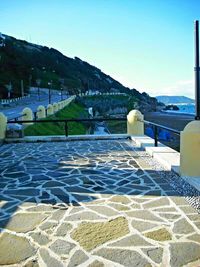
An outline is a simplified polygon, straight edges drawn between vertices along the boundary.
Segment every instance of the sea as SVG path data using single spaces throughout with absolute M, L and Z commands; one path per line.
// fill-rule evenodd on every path
M 169 110 L 163 112 L 176 114 L 189 115 L 195 115 L 195 104 L 190 104 L 182 103 L 174 104 L 174 103 L 170 105 L 175 105 L 180 109 L 177 111 L 173 110 Z M 158 134 L 159 140 L 162 141 L 171 141 L 173 137 L 169 131 L 163 129 L 159 129 Z M 145 134 L 151 137 L 152 138 L 154 138 L 154 131 L 151 126 L 150 126 L 145 129 Z M 169 105 L 171 104 L 166 104 Z
M 179 104 L 172 104 L 175 105 L 180 109 L 177 111 L 166 111 L 168 112 L 184 114 L 188 114 L 195 115 L 195 104 L 191 103 L 193 104 L 177 103 Z

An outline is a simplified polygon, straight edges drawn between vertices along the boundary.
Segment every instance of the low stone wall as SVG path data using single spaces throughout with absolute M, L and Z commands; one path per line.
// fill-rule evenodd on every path
M 24 108 L 21 113 L 22 117 L 20 117 L 21 119 L 25 121 L 34 119 L 34 114 L 35 112 L 36 116 L 36 119 L 42 119 L 54 114 L 68 105 L 73 101 L 75 100 L 76 96 L 72 96 L 69 98 L 61 101 L 52 105 L 48 105 L 47 107 L 40 105 L 38 106 L 36 111 L 34 112 L 32 110 L 28 107 Z M 17 127 L 21 125 L 20 124 L 16 122 L 16 124 L 10 124 L 8 123 L 8 119 L 1 111 L 0 114 L 0 140 L 2 143 L 4 139 L 5 141 L 5 138 L 21 138 L 24 136 L 23 131 L 24 127 L 26 127 L 29 125 L 33 124 L 33 122 L 23 124 L 23 127 Z

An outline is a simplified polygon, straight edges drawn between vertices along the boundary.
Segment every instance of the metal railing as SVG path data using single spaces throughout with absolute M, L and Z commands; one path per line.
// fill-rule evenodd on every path
M 15 123 L 19 121 L 18 119 L 24 117 L 22 116 L 26 116 L 26 114 L 22 114 L 24 115 L 19 115 L 15 117 L 9 119 L 8 122 L 9 123 L 13 121 L 15 122 Z
M 86 122 L 95 122 L 114 121 L 127 121 L 127 118 L 125 117 L 111 118 L 98 118 L 78 119 L 54 119 L 50 120 L 50 119 L 41 120 L 37 120 L 36 117 L 37 116 L 33 116 L 36 118 L 33 120 L 19 120 L 17 121 L 19 124 L 34 123 L 64 123 L 64 126 L 65 136 L 68 136 L 69 134 L 69 129 L 68 124 L 71 122 L 75 122 L 79 123 Z M 143 124 L 149 125 L 153 127 L 153 131 L 154 145 L 156 148 L 158 145 L 158 130 L 159 128 L 173 133 L 180 136 L 180 131 L 152 122 L 145 120 L 140 120 L 138 121 L 145 123 Z M 16 121 L 15 119 L 13 120 L 14 119 L 10 120 L 9 119 L 8 123 L 16 123 Z M 22 117 L 22 116 L 23 115 L 19 116 L 16 118 Z
M 20 115 L 19 115 L 15 117 L 8 119 L 8 122 L 14 121 L 17 122 L 21 122 L 21 120 L 18 120 L 24 116 L 26 116 L 26 114 L 22 114 Z M 41 111 L 42 110 L 34 110 L 36 111 L 32 111 L 33 113 L 34 121 L 34 123 L 37 118 L 37 113 Z M 45 107 L 45 113 L 47 117 L 48 115 L 48 107 Z M 62 100 L 61 102 L 68 99 L 73 96 L 74 95 L 70 96 L 67 98 Z M 57 102 L 60 103 L 60 102 L 61 101 Z
M 80 122 L 78 123 L 87 122 L 95 122 L 112 121 L 127 121 L 127 118 L 125 117 L 121 117 L 123 118 L 102 118 L 78 119 L 63 119 L 43 120 L 35 120 L 37 119 L 31 120 L 22 120 L 16 121 L 20 124 L 31 123 L 64 123 L 65 136 L 67 137 L 68 135 L 69 130 L 68 125 L 71 122 Z M 8 123 L 12 124 L 17 122 L 15 121 L 9 120 Z
M 24 96 L 14 98 L 0 99 L 0 104 L 4 104 L 3 105 L 12 103 L 28 98 L 30 98 L 30 95 L 29 94 Z
M 143 123 L 149 125 L 153 127 L 154 139 L 154 146 L 157 147 L 158 145 L 158 128 L 163 129 L 170 132 L 174 133 L 175 135 L 179 135 L 180 137 L 180 131 L 177 130 L 172 128 L 168 127 L 152 122 L 145 120 L 140 120 L 138 121 L 145 122 Z
M 19 115 L 15 117 L 9 119 L 8 122 L 15 121 L 13 122 L 18 122 L 19 123 L 23 121 L 19 120 L 21 118 L 24 116 L 28 115 L 26 114 L 21 114 L 23 115 Z M 37 112 L 40 112 L 42 110 L 36 110 L 38 111 L 33 111 L 34 121 L 34 123 L 37 118 Z M 47 117 L 47 112 L 48 108 L 46 106 L 45 109 L 45 113 Z

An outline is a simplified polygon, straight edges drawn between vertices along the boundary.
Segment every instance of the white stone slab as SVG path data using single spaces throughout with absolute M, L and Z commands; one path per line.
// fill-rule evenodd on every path
M 176 172 L 177 173 L 179 173 L 180 159 L 180 153 L 179 153 L 171 148 L 170 148 L 159 142 L 158 143 L 158 147 L 155 147 L 154 144 L 154 139 L 151 138 L 147 136 L 131 136 L 131 139 L 136 143 L 138 147 L 144 148 L 144 149 L 148 154 L 154 158 L 162 165 L 169 170 L 172 170 Z
M 156 160 L 166 168 L 169 170 L 173 170 L 177 173 L 179 172 L 180 160 L 180 154 L 177 152 L 171 152 L 173 153 L 165 152 L 167 153 L 162 152 L 160 153 L 154 153 L 153 156 Z
M 152 147 L 148 146 L 150 147 L 146 147 L 146 150 L 148 153 L 149 154 L 152 156 L 156 153 L 176 153 L 178 152 L 169 147 L 165 146 Z
M 133 136 L 132 134 L 131 138 L 134 142 L 135 140 L 136 145 L 139 147 L 141 147 L 145 149 L 147 147 L 154 147 L 154 139 L 153 139 L 149 137 L 144 135 L 145 136 Z M 162 144 L 163 143 L 158 142 L 158 146 L 166 146 Z

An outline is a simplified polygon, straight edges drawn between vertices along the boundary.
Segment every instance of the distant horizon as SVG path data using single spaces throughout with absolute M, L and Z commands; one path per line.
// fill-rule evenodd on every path
M 136 89 L 141 92 L 147 92 L 150 96 L 165 95 L 183 95 L 194 99 L 194 40 L 193 36 L 194 26 L 194 21 L 199 19 L 200 1 L 196 0 L 170 0 L 166 1 L 152 0 L 133 1 L 129 0 L 119 1 L 110 0 L 109 2 L 104 0 L 92 2 L 88 0 L 67 1 L 63 0 L 56 2 L 34 0 L 34 1 L 17 0 L 15 1 L 0 1 L 1 33 L 20 39 L 37 44 L 47 46 L 56 49 L 66 56 L 73 58 L 78 57 L 92 65 L 97 67 L 127 87 Z
M 195 99 L 193 98 L 187 97 L 189 96 L 181 95 L 158 95 L 155 97 L 184 97 L 192 100 L 195 101 Z

